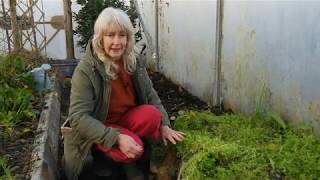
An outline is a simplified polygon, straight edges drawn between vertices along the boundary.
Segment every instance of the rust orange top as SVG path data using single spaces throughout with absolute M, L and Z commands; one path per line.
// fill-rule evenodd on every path
M 113 80 L 111 84 L 112 88 L 108 113 L 107 119 L 106 123 L 113 123 L 115 122 L 125 113 L 136 106 L 135 97 L 136 96 L 131 76 L 125 71 L 122 61 L 121 61 L 117 63 L 118 67 L 117 79 Z

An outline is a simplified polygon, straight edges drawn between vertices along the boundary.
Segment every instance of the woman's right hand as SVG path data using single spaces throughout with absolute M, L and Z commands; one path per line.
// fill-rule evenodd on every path
M 120 134 L 119 136 L 118 143 L 119 149 L 129 158 L 134 158 L 142 153 L 143 148 L 142 147 L 142 146 L 137 143 L 136 142 L 133 138 L 129 136 L 124 134 Z

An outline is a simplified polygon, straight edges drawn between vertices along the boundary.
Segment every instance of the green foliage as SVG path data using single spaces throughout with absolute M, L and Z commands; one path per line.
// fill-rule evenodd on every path
M 182 179 L 315 179 L 320 176 L 320 140 L 313 134 L 312 130 L 307 128 L 293 129 L 288 129 L 281 117 L 273 113 L 261 113 L 253 116 L 233 115 L 216 116 L 208 112 L 195 112 L 191 111 L 181 115 L 176 119 L 175 127 L 180 130 L 186 132 L 187 136 L 185 140 L 177 146 L 179 156 L 181 156 L 185 165 L 182 171 Z
M 7 165 L 7 164 L 6 160 L 0 157 L 0 180 L 12 180 L 14 179 L 11 173 L 11 170 L 10 169 Z
M 9 88 L 1 88 L 0 91 L 0 122 L 4 127 L 9 128 L 10 128 L 15 124 L 21 121 L 33 118 L 35 115 L 32 110 L 31 101 L 33 97 L 31 93 L 25 89 L 7 87 Z
M 29 72 L 31 70 L 31 66 L 29 66 L 25 63 L 21 57 L 17 56 L 12 56 L 8 56 L 3 58 L 0 62 L 0 86 L 6 87 L 23 88 L 29 88 L 31 89 L 33 83 L 32 76 Z
M 33 80 L 31 75 L 28 71 L 32 69 L 19 57 L 15 56 L 8 56 L 3 58 L 0 62 L 0 122 L 0 126 L 4 127 L 6 130 L 10 130 L 16 124 L 22 121 L 28 120 L 34 118 L 35 114 L 32 108 L 32 101 L 34 100 L 34 96 L 32 94 L 32 88 Z
M 74 19 L 78 24 L 77 29 L 76 27 L 75 33 L 79 35 L 80 36 L 80 40 L 78 41 L 78 45 L 83 48 L 85 48 L 88 42 L 88 41 L 93 34 L 93 29 L 95 21 L 99 14 L 104 8 L 109 7 L 113 7 L 118 8 L 123 10 L 129 15 L 130 19 L 133 24 L 134 28 L 136 25 L 136 21 L 135 21 L 138 17 L 138 15 L 135 7 L 133 2 L 130 1 L 130 6 L 126 5 L 123 0 L 77 0 L 77 4 L 83 5 L 81 9 L 78 13 L 73 15 Z M 139 40 L 141 38 L 140 29 L 136 34 L 136 40 Z

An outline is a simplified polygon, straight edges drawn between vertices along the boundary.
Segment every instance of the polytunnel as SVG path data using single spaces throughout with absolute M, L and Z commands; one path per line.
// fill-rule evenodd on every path
M 134 0 L 98 1 L 1 0 L 0 27 L 0 135 L 0 179 L 67 179 L 62 166 L 64 148 L 61 127 L 67 124 L 72 76 L 77 65 L 86 58 L 84 46 L 78 43 L 82 37 L 76 33 L 79 20 L 77 16 L 85 4 L 101 10 L 109 3 L 129 9 L 134 8 L 137 15 L 135 21 L 135 31 L 141 34 L 141 38 L 136 42 L 135 51 L 142 58 L 154 88 L 168 113 L 172 128 L 185 132 L 185 139 L 175 145 L 163 146 L 160 140 L 150 143 L 150 157 L 142 166 L 149 167 L 144 179 L 283 179 L 317 179 L 320 175 L 319 135 L 320 129 L 320 95 L 317 90 L 320 83 L 320 72 L 317 68 L 320 63 L 319 9 L 320 2 L 311 0 L 281 1 L 189 0 Z M 133 179 L 122 170 L 117 171 L 120 176 L 113 176 L 115 170 L 100 171 L 100 167 L 91 164 L 83 179 Z M 28 79 L 35 65 L 41 69 L 41 64 L 52 69 L 43 71 L 44 87 L 39 91 L 39 81 L 37 91 L 33 90 L 34 82 Z M 46 87 L 49 78 L 51 87 Z

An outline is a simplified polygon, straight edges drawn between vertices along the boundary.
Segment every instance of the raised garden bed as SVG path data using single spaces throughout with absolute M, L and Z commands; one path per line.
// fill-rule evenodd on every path
M 50 90 L 45 90 L 40 93 L 31 90 L 34 83 L 29 72 L 34 66 L 38 66 L 43 60 L 36 59 L 34 62 L 32 56 L 22 57 L 14 55 L 5 57 L 0 59 L 1 67 L 0 78 L 1 83 L 0 88 L 1 100 L 0 113 L 0 179 L 59 179 L 60 175 L 58 169 L 59 165 L 58 161 L 60 116 L 60 100 L 61 93 L 60 78 L 58 78 L 57 73 L 62 74 L 71 74 L 76 64 L 72 63 L 66 68 L 61 67 L 62 72 L 58 71 L 49 71 L 50 79 L 54 81 L 54 86 Z M 55 62 L 54 67 L 61 65 L 57 62 Z M 26 64 L 33 64 L 32 67 Z
M 27 73 L 33 68 L 27 64 L 31 57 L 31 56 L 26 57 L 14 55 L 10 55 L 5 57 L 0 58 L 0 139 L 0 179 L 29 179 L 31 167 L 30 159 L 33 146 L 34 138 L 38 133 L 37 131 L 38 119 L 43 105 L 42 100 L 42 94 L 32 91 L 32 87 L 33 83 L 31 74 Z

